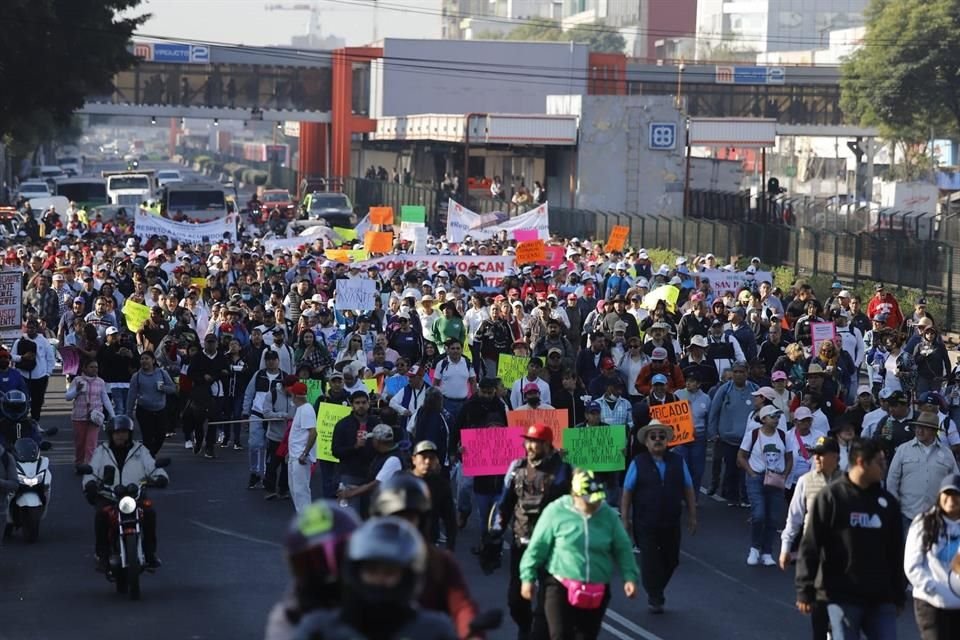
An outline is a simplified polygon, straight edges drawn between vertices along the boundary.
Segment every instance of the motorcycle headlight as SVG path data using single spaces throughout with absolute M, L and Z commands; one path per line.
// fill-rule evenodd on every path
M 119 510 L 124 514 L 131 514 L 136 510 L 137 506 L 136 500 L 133 497 L 125 496 L 119 501 L 118 506 Z
M 18 482 L 23 485 L 29 487 L 33 487 L 40 483 L 40 477 L 35 477 L 27 476 L 22 474 L 18 474 Z

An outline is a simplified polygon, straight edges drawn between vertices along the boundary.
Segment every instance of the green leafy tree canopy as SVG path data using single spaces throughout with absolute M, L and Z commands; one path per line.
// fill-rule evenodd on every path
M 527 41 L 574 42 L 588 45 L 591 52 L 622 53 L 626 46 L 626 41 L 619 32 L 599 22 L 589 25 L 578 25 L 564 32 L 559 23 L 552 20 L 537 18 L 528 21 L 504 34 L 485 32 L 478 35 L 478 39 L 503 39 L 517 41 Z

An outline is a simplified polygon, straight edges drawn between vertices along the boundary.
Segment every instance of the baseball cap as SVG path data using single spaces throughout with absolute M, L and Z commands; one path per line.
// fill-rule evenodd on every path
M 891 403 L 908 403 L 909 401 L 907 395 L 901 390 L 895 390 L 889 394 L 888 401 Z
M 549 356 L 555 353 L 558 354 L 562 355 L 563 351 L 559 348 L 555 347 L 553 347 L 548 350 L 547 355 Z
M 707 339 L 701 335 L 696 335 L 691 338 L 690 342 L 690 346 L 694 346 L 702 348 L 706 348 L 708 345 Z
M 106 329 L 105 334 L 106 335 L 113 335 L 119 333 L 119 330 L 115 327 L 111 326 Z
M 585 499 L 587 502 L 595 504 L 603 501 L 607 498 L 606 489 L 604 483 L 596 478 L 593 471 L 583 470 L 579 470 L 574 473 L 571 485 L 573 495 Z
M 535 424 L 529 426 L 523 435 L 524 439 L 541 441 L 546 442 L 553 442 L 553 433 L 551 428 L 543 424 Z
M 413 455 L 416 455 L 428 453 L 432 453 L 437 454 L 438 450 L 437 446 L 430 440 L 423 440 L 415 446 L 413 451 Z
M 529 383 L 524 385 L 522 390 L 523 394 L 532 393 L 540 393 L 540 387 L 535 383 Z
M 811 452 L 817 455 L 822 455 L 826 453 L 835 453 L 839 454 L 840 450 L 839 445 L 836 439 L 832 437 L 821 436 L 817 440 L 813 447 L 811 447 Z
M 872 395 L 872 388 L 868 385 L 860 385 L 857 389 L 856 394 L 858 397 L 865 394 Z
M 813 414 L 808 407 L 800 406 L 794 412 L 794 421 L 797 422 L 802 420 L 811 419 L 813 418 Z
M 779 370 L 772 373 L 771 380 L 775 382 L 781 380 L 787 380 L 788 378 L 787 374 L 783 371 Z
M 878 397 L 882 400 L 888 400 L 893 392 L 893 390 L 884 386 L 879 392 Z
M 613 359 L 609 357 L 603 357 L 599 366 L 603 369 L 615 369 L 615 364 Z
M 750 395 L 755 396 L 761 396 L 770 401 L 775 401 L 777 396 L 775 391 L 770 387 L 765 386 L 759 388 Z
M 657 347 L 652 350 L 651 357 L 654 360 L 666 360 L 668 355 L 667 350 L 661 347 Z
M 875 315 L 872 319 L 872 321 L 877 322 L 886 322 L 890 316 L 886 313 L 880 313 Z
M 782 412 L 776 407 L 772 405 L 768 405 L 761 408 L 757 414 L 758 418 L 764 418 L 775 415 L 779 416 Z
M 585 412 L 601 412 L 601 406 L 599 402 L 591 401 L 585 404 Z
M 666 376 L 662 374 L 655 374 L 651 380 L 651 384 L 662 384 L 667 385 L 668 381 Z
M 385 424 L 378 424 L 366 437 L 383 442 L 394 442 L 394 435 L 393 428 Z
M 293 384 L 287 387 L 288 392 L 292 395 L 297 396 L 307 396 L 307 387 L 305 383 L 298 381 Z
M 960 474 L 955 473 L 953 474 L 949 474 L 945 476 L 940 485 L 939 492 L 950 491 L 960 492 Z

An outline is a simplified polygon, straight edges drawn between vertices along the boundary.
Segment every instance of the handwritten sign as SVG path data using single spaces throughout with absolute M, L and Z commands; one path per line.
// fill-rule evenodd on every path
M 374 225 L 393 225 L 394 221 L 394 213 L 392 207 L 369 207 L 369 215 L 370 223 Z
M 520 357 L 507 354 L 499 354 L 497 373 L 506 388 L 511 388 L 514 382 L 527 375 L 528 368 L 530 357 Z
M 650 406 L 649 409 L 650 417 L 672 427 L 674 435 L 673 439 L 667 446 L 674 446 L 694 441 L 695 436 L 694 431 L 693 417 L 688 400 Z
M 353 310 L 368 311 L 375 309 L 375 301 L 377 294 L 375 280 L 355 278 L 357 279 L 336 280 L 336 287 L 335 310 Z
M 367 231 L 364 236 L 364 248 L 371 254 L 390 254 L 393 250 L 393 242 L 394 238 L 392 232 L 379 232 Z
M 505 474 L 513 460 L 526 456 L 522 440 L 523 429 L 514 427 L 489 427 L 487 428 L 464 429 L 460 432 L 463 451 L 463 474 L 469 477 L 499 475 Z
M 22 281 L 23 271 L 18 269 L 4 270 L 0 275 L 0 339 L 15 340 L 20 337 L 22 328 L 23 294 L 23 285 Z
M 622 424 L 613 426 L 591 426 L 563 429 L 563 448 L 565 452 L 565 461 L 577 468 L 595 471 L 623 471 L 626 467 L 625 451 L 626 447 L 626 429 Z
M 533 240 L 535 241 L 522 242 L 517 245 L 516 250 L 515 257 L 517 265 L 535 263 L 546 259 L 545 244 L 543 240 Z
M 834 322 L 814 322 L 810 324 L 812 344 L 812 353 L 815 355 L 819 353 L 820 344 L 826 342 L 832 342 L 836 336 L 836 327 Z
M 339 462 L 338 458 L 334 457 L 332 453 L 332 443 L 334 428 L 337 422 L 351 413 L 352 408 L 330 403 L 320 403 L 317 412 L 317 459 L 332 462 Z
M 304 382 L 307 387 L 307 394 L 306 396 L 308 404 L 315 405 L 317 401 L 322 395 L 321 381 L 313 379 L 303 379 L 302 382 Z
M 628 239 L 629 233 L 629 227 L 627 226 L 617 225 L 612 228 L 607 242 L 605 247 L 605 251 L 610 252 L 622 252 Z
M 754 273 L 719 270 L 708 270 L 697 272 L 698 279 L 708 278 L 712 291 L 718 296 L 727 291 L 737 292 L 744 287 L 751 289 L 765 281 L 772 283 L 773 279 L 771 273 L 758 271 Z
M 516 410 L 507 412 L 507 422 L 509 427 L 528 427 L 535 424 L 543 424 L 551 428 L 553 435 L 553 444 L 556 449 L 562 448 L 563 442 L 563 433 L 569 425 L 567 409 L 544 409 L 529 410 Z
M 127 299 L 122 309 L 122 312 L 126 322 L 127 327 L 130 331 L 135 332 L 139 331 L 150 316 L 150 309 L 145 305 Z

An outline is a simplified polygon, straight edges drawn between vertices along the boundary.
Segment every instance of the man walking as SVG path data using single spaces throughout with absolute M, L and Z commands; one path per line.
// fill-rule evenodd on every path
M 797 564 L 797 609 L 806 614 L 811 613 L 816 602 L 826 605 L 833 640 L 859 640 L 862 631 L 869 639 L 890 639 L 896 637 L 896 614 L 904 607 L 906 583 L 903 567 L 903 530 L 899 502 L 880 485 L 887 466 L 880 442 L 863 439 L 852 442 L 850 453 L 850 468 L 846 475 L 823 489 L 815 498 L 809 521 L 802 538 Z
M 692 536 L 697 528 L 696 497 L 689 469 L 681 456 L 667 449 L 667 445 L 673 437 L 672 428 L 655 420 L 637 431 L 637 441 L 646 448 L 634 458 L 627 470 L 620 507 L 622 521 L 627 531 L 632 533 L 637 546 L 640 550 L 641 580 L 648 597 L 650 613 L 663 614 L 665 601 L 664 591 L 679 562 L 682 504 L 687 503 L 688 529 Z
M 723 464 L 722 495 L 727 501 L 729 506 L 748 506 L 746 495 L 744 472 L 737 466 L 737 456 L 753 405 L 752 393 L 758 389 L 757 385 L 747 380 L 747 364 L 740 360 L 731 367 L 732 379 L 719 386 L 711 403 L 707 425 L 708 439 L 714 442 L 714 456 L 722 458 Z
M 307 386 L 299 381 L 286 388 L 292 399 L 295 410 L 288 440 L 288 451 L 287 468 L 290 493 L 296 513 L 301 513 L 311 502 L 311 493 L 310 484 L 312 465 L 316 460 L 316 414 L 312 406 L 307 400 Z
M 40 420 L 42 406 L 44 402 L 50 376 L 53 372 L 54 362 L 54 352 L 53 348 L 45 337 L 39 334 L 39 325 L 36 319 L 27 320 L 25 334 L 14 342 L 12 346 L 12 358 L 15 364 L 15 368 L 19 370 L 27 385 L 31 402 L 31 418 L 36 421 Z

